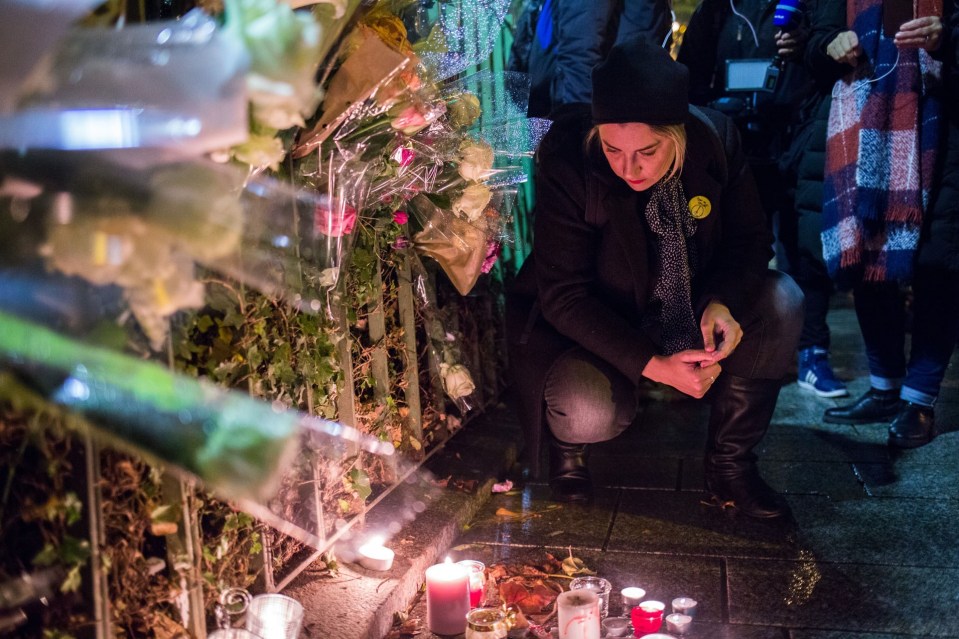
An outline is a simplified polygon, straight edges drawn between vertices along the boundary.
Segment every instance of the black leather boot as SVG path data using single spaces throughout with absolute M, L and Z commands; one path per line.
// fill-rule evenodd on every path
M 779 380 L 752 379 L 737 377 L 724 372 L 719 377 L 711 390 L 712 406 L 709 425 L 705 463 L 706 490 L 712 503 L 725 509 L 729 508 L 746 516 L 765 519 L 786 516 L 790 511 L 784 499 L 763 480 L 756 465 L 756 457 L 752 450 L 765 435 L 775 408 L 781 384 Z
M 899 390 L 880 390 L 872 388 L 851 405 L 826 409 L 822 420 L 826 423 L 851 424 L 863 424 L 879 422 L 888 422 L 896 416 L 900 408 Z
M 900 411 L 890 426 L 888 444 L 900 448 L 916 448 L 928 444 L 935 438 L 937 433 L 933 408 L 905 401 Z
M 559 441 L 550 437 L 550 478 L 549 483 L 554 499 L 561 502 L 589 501 L 592 497 L 592 481 L 587 466 L 588 451 L 586 444 L 571 444 Z

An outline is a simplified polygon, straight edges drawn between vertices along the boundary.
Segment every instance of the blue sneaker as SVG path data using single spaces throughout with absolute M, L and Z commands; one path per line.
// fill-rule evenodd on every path
M 810 347 L 799 351 L 799 366 L 797 383 L 801 388 L 813 392 L 820 397 L 831 398 L 847 396 L 848 392 L 845 384 L 836 378 L 828 360 L 828 351 L 820 347 Z

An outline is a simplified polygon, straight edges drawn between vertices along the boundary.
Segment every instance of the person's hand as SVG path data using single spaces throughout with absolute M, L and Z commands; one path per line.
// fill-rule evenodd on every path
M 710 302 L 703 313 L 700 322 L 700 328 L 703 338 L 705 350 L 712 358 L 715 363 L 731 355 L 742 339 L 743 332 L 738 322 L 734 319 L 726 306 L 718 302 Z
M 803 52 L 808 35 L 808 31 L 804 28 L 797 28 L 788 32 L 778 31 L 775 36 L 775 43 L 777 47 L 777 54 L 785 60 L 791 60 L 797 58 Z
M 837 62 L 857 66 L 859 62 L 859 56 L 863 53 L 860 45 L 857 34 L 850 30 L 839 33 L 826 47 L 826 53 Z
M 939 16 L 925 16 L 908 21 L 902 24 L 894 39 L 896 46 L 902 48 L 921 48 L 931 51 L 937 50 L 941 42 L 943 26 Z
M 650 380 L 668 385 L 686 394 L 696 398 L 702 398 L 716 380 L 722 370 L 720 365 L 714 361 L 712 354 L 700 349 L 684 350 L 668 356 L 654 356 L 647 364 L 643 371 L 643 375 Z

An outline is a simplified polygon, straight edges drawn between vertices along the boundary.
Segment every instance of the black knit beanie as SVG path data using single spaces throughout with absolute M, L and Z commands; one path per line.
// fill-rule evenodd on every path
M 664 48 L 648 43 L 641 38 L 630 42 L 616 45 L 610 51 L 605 60 L 594 67 L 592 73 L 592 117 L 595 124 L 636 122 L 655 125 L 678 124 L 685 122 L 688 112 L 689 72 L 685 66 L 673 60 Z

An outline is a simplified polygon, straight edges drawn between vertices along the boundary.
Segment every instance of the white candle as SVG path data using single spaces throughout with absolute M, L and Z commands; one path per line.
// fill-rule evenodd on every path
M 470 609 L 469 590 L 469 574 L 463 566 L 455 564 L 448 557 L 445 563 L 433 565 L 426 570 L 427 620 L 429 629 L 436 634 L 445 635 L 454 635 L 464 633 L 467 625 L 466 616 Z
M 695 616 L 695 612 L 697 607 L 697 601 L 688 597 L 679 597 L 672 600 L 672 611 L 675 613 L 684 614 L 691 617 Z
M 624 611 L 624 614 L 629 614 L 632 608 L 639 605 L 646 593 L 644 589 L 637 587 L 629 587 L 621 589 L 621 594 Z
M 678 634 L 684 634 L 689 630 L 692 619 L 689 615 L 676 613 L 668 615 L 665 617 L 668 631 Z
M 365 568 L 376 571 L 387 571 L 391 569 L 395 554 L 392 550 L 383 546 L 381 538 L 373 538 L 358 548 L 357 552 L 358 556 L 358 563 Z
M 582 590 L 567 591 L 560 594 L 557 599 L 558 621 L 558 629 L 559 639 L 600 639 L 600 624 L 599 597 L 594 591 Z

